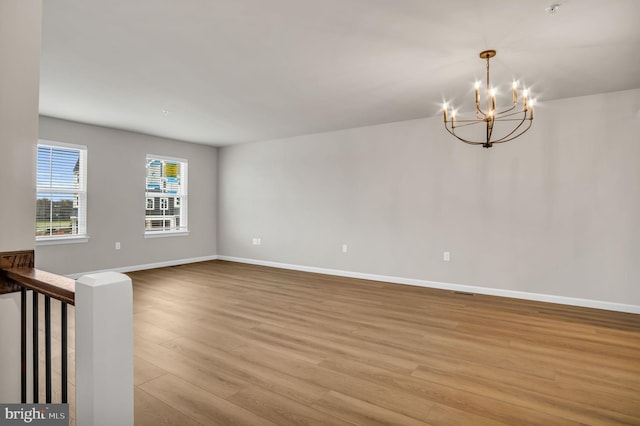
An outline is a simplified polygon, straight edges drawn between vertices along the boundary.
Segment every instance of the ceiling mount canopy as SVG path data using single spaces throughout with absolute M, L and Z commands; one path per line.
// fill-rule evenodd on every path
M 447 131 L 461 141 L 473 145 L 481 145 L 486 148 L 490 148 L 496 143 L 508 142 L 520 136 L 530 129 L 534 116 L 533 110 L 536 100 L 531 98 L 529 91 L 525 87 L 520 91 L 522 102 L 521 107 L 518 106 L 519 92 L 519 82 L 514 80 L 512 84 L 512 104 L 502 110 L 498 110 L 496 103 L 497 89 L 490 84 L 490 59 L 496 55 L 496 50 L 486 50 L 479 53 L 480 58 L 486 60 L 486 83 L 484 104 L 483 108 L 480 93 L 481 81 L 476 81 L 474 86 L 475 90 L 475 118 L 463 119 L 456 118 L 457 110 L 446 101 L 443 106 L 444 124 Z M 484 137 L 475 139 L 470 136 L 474 133 L 465 131 L 460 133 L 459 129 L 464 127 L 482 127 L 484 131 Z

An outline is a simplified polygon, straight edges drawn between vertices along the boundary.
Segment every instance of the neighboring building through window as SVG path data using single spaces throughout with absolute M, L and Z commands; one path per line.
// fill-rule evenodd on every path
M 35 235 L 38 243 L 82 242 L 87 240 L 86 203 L 87 199 L 86 184 L 86 170 L 87 148 L 83 146 L 45 141 L 40 141 L 37 148 L 37 189 Z
M 145 195 L 146 199 L 145 230 L 145 236 L 151 236 L 187 232 L 187 160 L 152 155 L 148 155 L 146 162 L 146 178 Z

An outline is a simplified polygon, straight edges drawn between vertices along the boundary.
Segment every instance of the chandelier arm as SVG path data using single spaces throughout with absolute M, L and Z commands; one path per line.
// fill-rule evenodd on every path
M 501 122 L 514 121 L 523 121 L 523 119 L 509 118 L 505 118 L 503 119 L 495 120 Z M 528 118 L 524 120 L 530 120 Z
M 502 137 L 492 142 L 495 143 L 502 143 L 516 138 L 524 133 L 528 130 L 529 130 L 532 124 L 532 120 L 529 120 L 525 118 L 510 132 Z M 524 123 L 525 121 L 529 122 L 527 127 L 524 129 L 520 131 L 518 131 Z
M 486 141 L 487 145 L 488 144 L 492 141 L 491 140 L 493 129 L 493 127 L 495 123 L 495 119 L 494 117 L 490 117 L 490 118 L 487 122 Z
M 517 134 L 507 139 L 504 138 L 506 138 L 513 133 L 513 131 L 508 135 L 502 138 L 495 141 L 492 141 L 492 143 L 502 143 L 510 141 L 520 136 L 526 132 L 531 128 L 532 124 L 532 120 L 528 120 L 529 122 L 528 126 L 520 132 Z
M 486 120 L 472 120 L 468 119 L 470 120 L 456 120 L 456 124 L 455 128 L 468 126 L 476 124 L 486 123 Z M 464 123 L 466 124 L 462 124 L 458 125 L 458 123 Z
M 465 124 L 457 125 L 454 127 L 461 127 L 475 124 L 486 123 L 486 119 L 455 119 L 456 124 L 461 123 L 467 123 Z M 522 119 L 506 118 L 520 113 L 521 112 L 514 112 L 514 113 L 501 117 L 495 118 L 494 121 L 521 121 Z M 449 119 L 447 122 L 448 123 L 452 122 Z
M 501 138 L 500 138 L 496 140 L 500 141 L 511 136 L 513 134 L 517 132 L 518 130 L 522 125 L 526 119 L 526 115 L 525 113 L 523 117 L 520 121 L 516 127 L 514 128 L 507 134 Z
M 497 117 L 508 112 L 512 111 L 517 105 L 514 104 L 514 105 L 509 108 L 499 112 L 496 112 L 495 115 Z
M 455 131 L 454 131 L 448 127 L 447 126 L 445 122 L 445 129 L 452 135 L 461 141 L 467 144 L 474 145 L 479 145 L 484 143 L 482 142 L 474 142 L 466 140 L 455 134 Z
M 460 137 L 454 133 L 450 132 L 452 135 L 462 142 L 463 142 L 470 145 L 482 145 L 485 143 L 483 142 L 475 142 L 466 140 Z
M 514 119 L 507 119 L 507 117 L 509 117 L 523 113 L 524 113 L 526 117 L 526 110 L 525 112 L 521 111 L 514 111 L 516 112 L 509 113 L 497 118 L 497 120 L 505 120 L 503 121 L 512 120 L 516 120 Z

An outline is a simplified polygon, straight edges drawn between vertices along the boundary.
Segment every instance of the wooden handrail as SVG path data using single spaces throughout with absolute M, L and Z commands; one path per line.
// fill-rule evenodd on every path
M 12 281 L 26 288 L 56 299 L 71 305 L 75 305 L 75 280 L 62 276 L 33 268 L 14 268 L 5 270 L 6 276 Z
M 34 268 L 34 250 L 22 250 L 18 251 L 4 252 L 0 253 L 0 294 L 18 291 L 23 287 L 43 294 L 71 305 L 75 305 L 75 280 L 62 276 L 40 270 Z
M 19 250 L 21 251 L 0 252 L 0 294 L 10 293 L 20 291 L 20 286 L 6 277 L 5 270 L 16 268 L 34 268 L 34 250 Z

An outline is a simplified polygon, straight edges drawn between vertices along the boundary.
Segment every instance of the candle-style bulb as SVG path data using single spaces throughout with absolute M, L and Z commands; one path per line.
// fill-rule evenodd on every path
M 536 103 L 536 98 L 532 99 L 531 100 L 529 108 L 529 119 L 532 120 L 533 120 L 534 116 L 534 107 Z
M 444 121 L 446 124 L 447 120 L 447 113 L 448 103 L 444 102 L 446 103 L 443 103 L 442 108 L 444 117 Z
M 512 84 L 513 98 L 513 104 L 516 105 L 517 103 L 517 93 L 518 83 L 515 79 Z
M 529 94 L 527 89 L 524 89 L 523 92 L 523 111 L 525 111 L 525 113 L 528 109 L 528 98 Z
M 480 95 L 479 91 L 480 87 L 480 81 L 476 81 L 474 85 L 475 91 L 475 101 L 477 106 L 479 105 L 480 99 Z
M 496 89 L 494 88 L 492 88 L 490 92 L 491 98 L 492 111 L 496 109 Z

